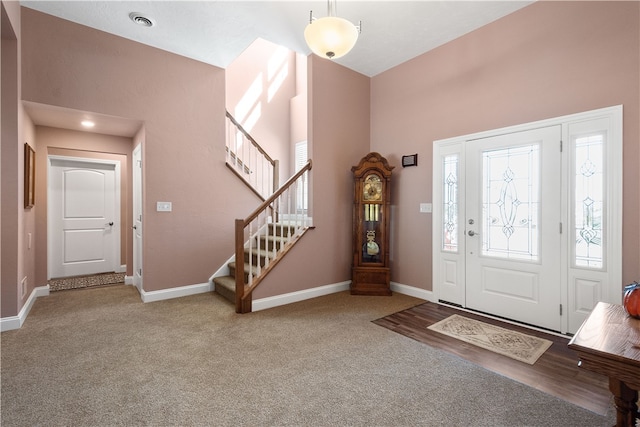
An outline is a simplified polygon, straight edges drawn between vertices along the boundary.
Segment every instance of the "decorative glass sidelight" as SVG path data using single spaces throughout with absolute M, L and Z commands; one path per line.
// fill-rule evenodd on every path
M 482 223 L 482 255 L 500 258 L 533 261 L 539 261 L 540 160 L 540 148 L 537 143 L 520 147 L 492 150 L 483 152 Z
M 442 249 L 445 251 L 454 252 L 458 252 L 458 212 L 459 208 L 458 195 L 458 176 L 459 154 L 453 154 L 444 157 L 443 162 L 443 193 L 442 197 L 443 203 L 443 224 Z
M 574 261 L 576 266 L 598 269 L 603 268 L 603 227 L 604 185 L 603 164 L 604 136 L 601 132 L 576 138 L 574 142 L 575 162 L 574 206 L 575 236 Z

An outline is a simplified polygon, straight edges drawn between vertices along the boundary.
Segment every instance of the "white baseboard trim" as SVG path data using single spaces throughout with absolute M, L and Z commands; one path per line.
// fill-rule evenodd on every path
M 49 295 L 49 285 L 34 288 L 26 303 L 22 308 L 17 316 L 12 316 L 4 318 L 0 318 L 0 332 L 18 329 L 23 325 L 32 307 L 35 302 L 36 298 Z
M 213 287 L 211 283 L 200 283 L 202 284 L 197 284 L 155 291 L 144 291 L 143 289 L 139 289 L 142 301 L 145 303 L 152 302 L 182 297 L 203 293 L 211 292 L 213 291 Z
M 301 291 L 254 300 L 252 303 L 252 311 L 258 311 L 276 307 L 330 294 L 349 290 L 351 281 L 346 281 L 338 283 L 327 285 Z M 418 288 L 393 282 L 391 282 L 391 287 L 392 291 L 402 294 L 433 302 L 434 297 L 433 292 Z
M 348 290 L 351 281 L 339 282 L 341 283 L 332 284 L 290 293 L 253 300 L 252 305 L 252 311 L 260 311 L 305 300 Z
M 136 284 L 132 277 L 131 283 L 127 283 L 125 280 L 125 284 L 127 284 L 135 287 L 138 291 L 142 298 L 143 291 L 142 287 L 142 283 L 140 283 Z
M 392 291 L 402 294 L 414 297 L 428 301 L 432 302 L 436 302 L 435 297 L 433 292 L 427 290 L 393 282 L 391 282 L 390 285 Z
M 252 307 L 253 311 L 259 311 L 306 300 L 330 294 L 349 290 L 350 280 L 337 283 L 275 296 L 253 300 Z M 146 291 L 139 289 L 141 300 L 145 303 L 159 301 L 214 291 L 213 283 L 209 282 L 155 291 Z M 26 303 L 22 308 L 17 316 L 12 316 L 0 319 L 0 332 L 18 329 L 22 326 L 37 297 L 49 296 L 49 285 L 34 288 Z M 434 302 L 433 292 L 418 288 L 393 282 L 390 283 L 392 291 L 402 294 Z M 133 276 L 125 276 L 125 284 L 133 286 Z

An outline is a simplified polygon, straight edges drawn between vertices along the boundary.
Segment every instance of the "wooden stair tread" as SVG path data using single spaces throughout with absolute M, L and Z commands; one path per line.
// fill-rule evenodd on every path
M 274 258 L 273 251 L 271 250 L 267 250 L 263 248 L 258 250 L 258 249 L 254 247 L 254 248 L 251 249 L 251 255 L 258 255 L 262 257 L 273 259 Z M 249 249 L 245 249 L 245 257 L 246 257 L 250 254 Z
M 260 238 L 261 240 L 265 240 L 277 242 L 285 242 L 289 241 L 290 237 L 289 236 L 267 235 L 261 235 Z
M 235 279 L 233 276 L 227 275 L 229 276 L 224 276 L 214 277 L 213 282 L 217 285 L 219 285 L 229 289 L 232 289 L 235 293 Z
M 250 267 L 249 263 L 245 262 L 243 266 L 243 270 L 245 273 L 249 273 L 251 269 L 254 275 L 258 274 L 258 266 L 256 265 L 251 265 Z M 237 263 L 235 262 L 231 262 L 228 264 L 229 268 L 237 271 Z

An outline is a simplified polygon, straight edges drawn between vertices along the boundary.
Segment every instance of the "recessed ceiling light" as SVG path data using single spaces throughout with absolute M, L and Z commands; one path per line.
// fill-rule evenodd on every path
M 129 14 L 129 18 L 135 23 L 142 26 L 147 27 L 151 27 L 155 25 L 155 21 L 153 19 L 149 18 L 138 12 L 132 12 Z
M 95 126 L 95 123 L 93 121 L 87 120 L 83 120 L 81 123 L 82 126 L 89 128 L 91 128 Z

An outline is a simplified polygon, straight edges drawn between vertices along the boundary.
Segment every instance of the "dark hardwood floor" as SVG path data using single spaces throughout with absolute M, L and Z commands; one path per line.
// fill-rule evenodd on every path
M 577 367 L 578 359 L 576 353 L 567 347 L 569 338 L 546 333 L 492 319 L 453 307 L 428 302 L 375 321 L 374 323 L 418 341 L 444 350 L 485 368 L 550 394 L 599 414 L 604 415 L 613 408 L 612 398 L 608 388 L 608 378 Z M 553 342 L 552 346 L 532 365 L 521 362 L 427 329 L 428 326 L 452 315 L 457 314 L 527 334 L 544 338 Z

